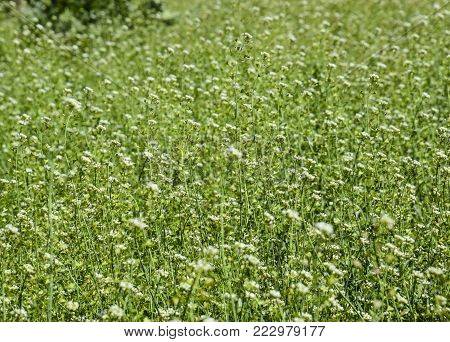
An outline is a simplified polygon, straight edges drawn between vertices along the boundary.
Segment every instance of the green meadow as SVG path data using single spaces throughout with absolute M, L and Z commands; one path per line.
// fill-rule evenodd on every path
M 450 227 L 449 166 L 450 128 L 449 84 L 450 66 L 450 7 L 448 1 L 384 0 L 248 0 L 164 0 L 164 11 L 147 17 L 136 9 L 128 17 L 106 16 L 86 25 L 78 22 L 61 31 L 22 4 L 20 9 L 1 1 L 0 24 L 0 321 L 450 321 L 449 240 Z

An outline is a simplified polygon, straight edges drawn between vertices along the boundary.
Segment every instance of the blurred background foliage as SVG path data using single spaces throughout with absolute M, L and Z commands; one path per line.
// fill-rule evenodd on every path
M 128 19 L 157 19 L 162 21 L 167 24 L 172 23 L 173 19 L 162 16 L 164 12 L 163 3 L 159 0 L 86 0 L 17 0 L 13 1 L 7 0 L 0 0 L 3 10 L 8 12 L 17 11 L 30 15 L 41 23 L 50 24 L 55 31 L 59 31 L 80 30 L 85 26 L 102 20 L 106 18 L 115 18 L 121 20 Z

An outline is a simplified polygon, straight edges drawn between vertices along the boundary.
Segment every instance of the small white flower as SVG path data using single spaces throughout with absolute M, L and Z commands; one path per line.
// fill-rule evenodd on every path
M 337 275 L 343 275 L 343 272 L 340 270 L 333 264 L 329 262 L 325 262 L 324 265 L 327 266 L 328 269 L 333 273 Z
M 283 213 L 287 215 L 290 219 L 295 220 L 300 220 L 300 218 L 298 212 L 292 209 L 288 209 L 283 212 Z
M 219 253 L 219 249 L 216 248 L 212 246 L 208 246 L 208 247 L 204 249 L 204 253 L 207 255 L 213 256 L 218 254 Z
M 10 224 L 8 224 L 4 227 L 12 233 L 15 234 L 19 234 L 19 229 L 16 227 Z
M 245 297 L 247 298 L 256 300 L 257 299 L 257 295 L 254 293 L 249 291 L 245 291 Z
M 309 292 L 309 288 L 305 285 L 303 283 L 299 282 L 300 283 L 297 283 L 295 287 L 298 292 L 302 294 L 305 294 Z
M 15 309 L 14 308 L 14 313 L 18 316 L 19 316 L 23 319 L 25 319 L 27 316 L 27 311 L 23 308 L 17 309 L 19 308 Z
M 274 222 L 275 219 L 274 216 L 273 216 L 269 213 L 268 212 L 264 212 L 264 215 L 269 222 Z
M 253 292 L 257 292 L 260 288 L 260 286 L 256 281 L 252 280 L 246 280 L 244 283 L 244 287 L 245 289 Z
M 370 321 L 372 320 L 372 316 L 371 315 L 367 313 L 363 313 L 362 316 L 363 314 L 363 319 L 366 321 Z
M 227 152 L 227 153 L 240 159 L 243 155 L 242 152 L 235 148 L 236 147 L 231 146 L 226 150 Z
M 148 226 L 148 225 L 140 220 L 141 219 L 135 218 L 133 218 L 129 220 L 129 222 L 138 228 L 143 229 L 147 228 Z
M 44 258 L 50 260 L 54 260 L 54 256 L 51 254 L 46 252 L 45 254 L 44 252 Z
M 24 264 L 23 266 L 26 271 L 31 274 L 35 273 L 34 272 L 34 267 L 32 265 L 28 264 Z
M 441 269 L 434 267 L 429 267 L 427 270 L 428 273 L 433 275 L 440 276 L 438 275 L 443 275 L 444 273 L 445 272 Z
M 306 279 L 311 280 L 313 279 L 313 277 L 310 272 L 306 271 L 307 270 L 303 270 L 299 273 L 301 273 L 301 275 L 303 275 Z
M 418 278 L 422 279 L 424 278 L 424 274 L 421 272 L 417 271 L 413 271 L 413 276 L 414 276 Z
M 109 309 L 109 315 L 112 317 L 120 318 L 123 317 L 124 314 L 123 309 L 122 309 L 117 305 L 112 305 Z
M 179 287 L 184 290 L 187 291 L 189 291 L 191 287 L 191 285 L 190 284 L 186 282 L 183 282 L 179 284 Z
M 194 269 L 199 272 L 207 272 L 213 269 L 214 267 L 209 263 L 201 259 L 194 264 L 193 265 Z
M 211 317 L 207 316 L 202 316 L 201 318 L 203 322 L 218 322 L 218 321 Z
M 153 191 L 153 192 L 158 193 L 160 190 L 157 184 L 150 182 L 148 184 L 147 182 L 147 187 Z
M 276 298 L 280 298 L 281 296 L 280 292 L 276 290 L 270 290 L 269 293 L 271 297 Z
M 332 225 L 329 224 L 324 222 L 318 222 L 315 226 L 315 227 L 319 232 L 324 234 L 325 235 L 332 235 L 334 230 Z
M 129 290 L 134 290 L 134 285 L 132 283 L 125 281 L 121 281 L 119 284 L 119 285 L 122 289 Z
M 396 294 L 396 297 L 397 301 L 398 301 L 403 304 L 408 304 L 408 303 L 407 299 L 403 297 L 399 294 Z
M 71 311 L 76 311 L 79 307 L 79 303 L 77 302 L 69 301 L 67 304 L 68 309 Z
M 254 37 L 250 34 L 251 33 L 246 32 L 245 31 L 243 35 L 245 39 L 250 40 Z
M 81 108 L 81 103 L 77 100 L 73 98 L 66 98 L 68 97 L 64 98 L 64 102 L 66 103 L 72 108 L 76 110 L 82 109 Z
M 244 257 L 247 259 L 249 263 L 253 265 L 258 266 L 261 264 L 261 261 L 256 257 L 252 255 L 245 255 Z
M 390 229 L 394 226 L 395 222 L 392 218 L 385 214 L 384 214 L 380 217 L 379 224 L 381 225 L 389 229 Z

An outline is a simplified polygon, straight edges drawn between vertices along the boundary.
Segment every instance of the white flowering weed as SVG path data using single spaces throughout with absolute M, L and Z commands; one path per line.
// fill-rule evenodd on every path
M 446 321 L 450 320 L 448 266 L 449 190 L 449 124 L 448 89 L 450 64 L 448 7 L 427 18 L 446 1 L 344 1 L 324 0 L 310 1 L 162 0 L 166 12 L 151 20 L 136 12 L 131 19 L 105 18 L 78 31 L 76 25 L 66 32 L 54 32 L 51 25 L 26 21 L 0 10 L 0 316 L 7 321 L 212 321 L 355 321 Z M 179 15 L 170 22 L 165 16 L 172 11 Z

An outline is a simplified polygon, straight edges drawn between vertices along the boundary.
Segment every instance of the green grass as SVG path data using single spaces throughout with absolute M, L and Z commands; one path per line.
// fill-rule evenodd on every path
M 77 33 L 58 34 L 7 13 L 0 20 L 0 319 L 4 321 L 176 320 L 263 321 L 445 321 L 450 319 L 449 294 L 449 94 L 449 8 L 444 1 L 297 1 L 265 0 L 243 1 L 166 1 L 166 7 L 178 16 L 174 26 L 155 21 L 124 24 L 115 19 L 97 24 Z

